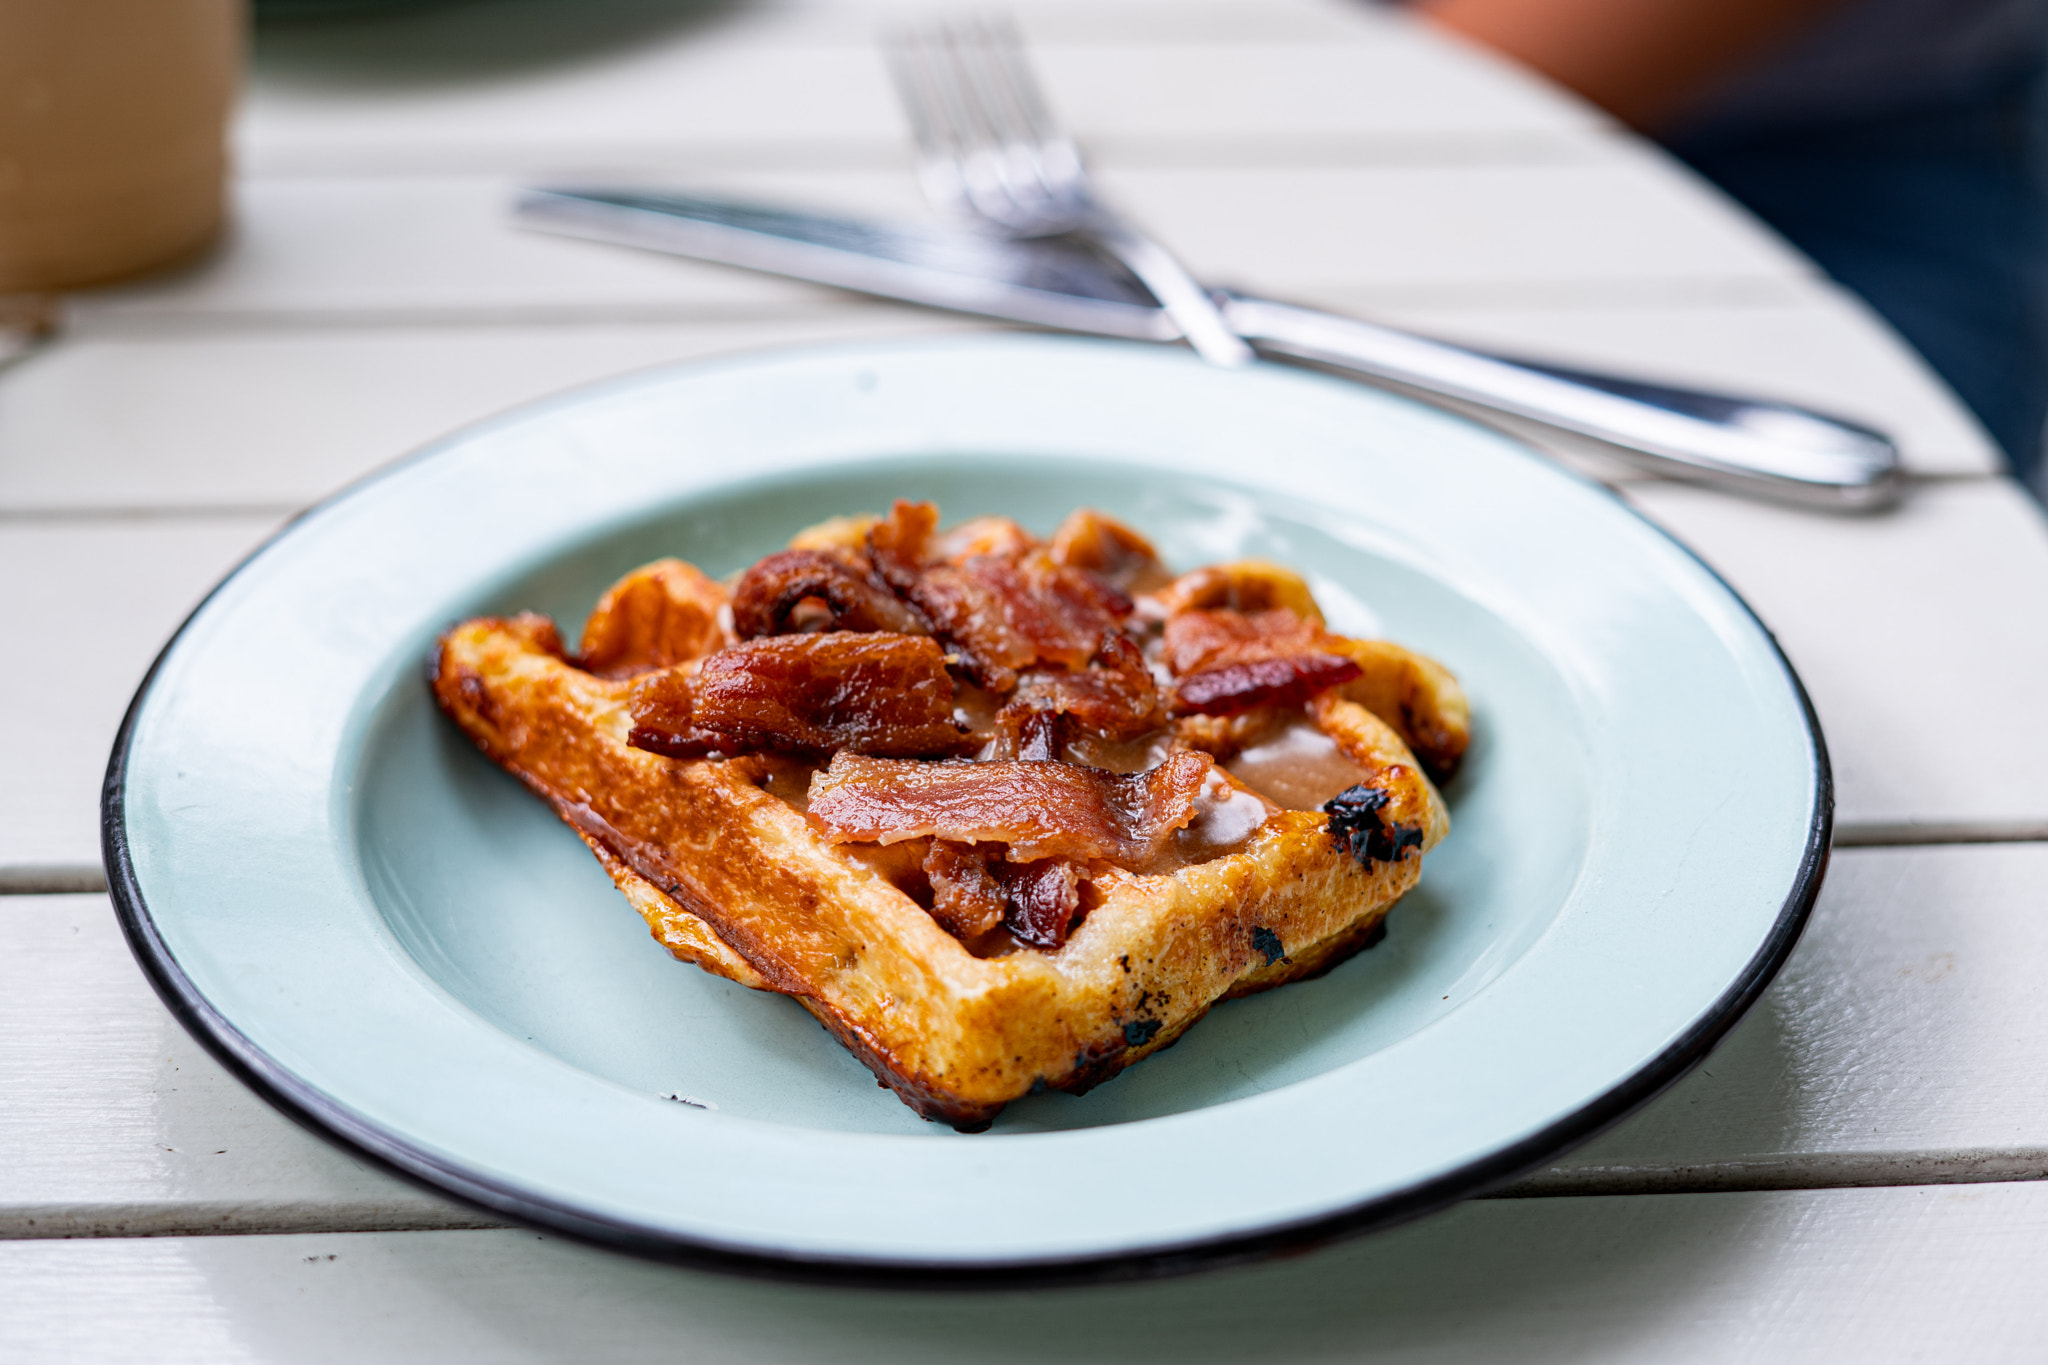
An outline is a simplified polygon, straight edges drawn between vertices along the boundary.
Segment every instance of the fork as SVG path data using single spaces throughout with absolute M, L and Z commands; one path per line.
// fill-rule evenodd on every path
M 932 202 L 987 224 L 1013 239 L 1073 236 L 1118 259 L 1145 284 L 1197 354 L 1218 366 L 1239 367 L 1254 361 L 1255 353 L 1230 325 L 1212 296 L 1167 249 L 1109 209 L 1096 197 L 1076 144 L 1054 121 L 1025 61 L 1017 34 L 1007 21 L 985 19 L 890 32 L 884 39 L 889 68 L 918 144 L 920 181 Z

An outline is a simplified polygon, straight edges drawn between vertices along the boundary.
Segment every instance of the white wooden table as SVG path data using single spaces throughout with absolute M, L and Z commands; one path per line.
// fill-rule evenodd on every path
M 1790 398 L 1878 421 L 1901 436 L 1918 481 L 1903 511 L 1839 520 L 1637 479 L 1621 491 L 1728 575 L 1777 633 L 1817 699 L 1839 779 L 1838 851 L 1811 928 L 1776 986 L 1699 1071 L 1624 1125 L 1508 1191 L 1392 1232 L 1264 1267 L 1116 1289 L 936 1296 L 793 1287 L 675 1271 L 509 1228 L 380 1175 L 285 1121 L 227 1077 L 156 1003 L 117 935 L 98 873 L 96 790 L 115 724 L 148 659 L 205 589 L 294 509 L 443 431 L 543 393 L 637 366 L 789 342 L 967 329 L 978 324 L 507 227 L 506 190 L 549 173 L 656 179 L 827 205 L 919 213 L 905 137 L 872 42 L 882 9 L 816 0 L 674 6 L 505 0 L 265 34 L 240 130 L 239 226 L 219 256 L 185 275 L 75 299 L 61 340 L 0 377 L 0 575 L 10 639 L 0 684 L 0 1360 L 1439 1360 L 2040 1359 L 2048 1347 L 2048 1183 L 2048 896 L 2048 531 L 1965 413 L 1872 315 L 1698 181 L 1578 106 L 1380 11 L 1340 0 L 1036 0 L 1019 8 L 1048 84 L 1116 195 L 1209 276 L 1532 353 Z

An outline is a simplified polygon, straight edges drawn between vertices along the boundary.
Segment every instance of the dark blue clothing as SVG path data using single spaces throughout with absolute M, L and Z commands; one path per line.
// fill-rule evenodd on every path
M 1976 413 L 2024 479 L 2040 464 L 2044 423 L 2048 423 L 2048 136 L 2044 136 L 2044 79 L 2037 69 L 1975 97 L 1868 117 L 1671 138 L 1668 147 L 1735 197 L 1888 319 Z
M 1973 409 L 2025 479 L 2039 470 L 2048 415 L 2048 4 L 2040 0 L 1869 0 L 1847 8 L 1784 53 L 1734 81 L 1664 143 L 1735 197 L 1885 316 Z

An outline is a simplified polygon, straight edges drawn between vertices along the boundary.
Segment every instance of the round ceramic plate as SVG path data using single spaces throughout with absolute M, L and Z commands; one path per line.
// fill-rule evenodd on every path
M 1396 1219 L 1493 1185 L 1583 1139 L 1685 1071 L 1758 994 L 1795 939 L 1823 868 L 1831 802 L 1824 750 L 1800 686 L 1766 632 L 1714 574 L 1615 500 L 1491 431 L 1381 393 L 1275 365 L 1224 373 L 1171 349 L 1019 336 L 807 351 L 657 371 L 573 392 L 466 431 L 315 509 L 251 558 L 185 623 L 140 690 L 112 757 L 105 808 L 108 867 L 131 941 L 165 997 L 202 1040 L 279 1105 L 405 1173 L 494 1211 L 648 1252 L 794 1273 L 1011 1280 L 1168 1270 L 1302 1243 Z M 1454 825 L 1379 945 L 1319 979 L 1219 1007 L 1177 1045 L 1085 1096 L 1033 1095 L 977 1136 L 918 1120 L 789 999 L 749 991 L 670 959 L 572 833 L 437 715 L 423 669 L 438 632 L 469 615 L 539 609 L 573 633 L 603 587 L 635 564 L 673 553 L 721 576 L 778 547 L 799 527 L 902 497 L 935 499 L 948 518 L 1005 513 L 1042 532 L 1084 504 L 1139 526 L 1177 566 L 1259 555 L 1304 571 L 1339 631 L 1384 634 L 1447 662 L 1473 697 L 1476 739 L 1449 797 Z

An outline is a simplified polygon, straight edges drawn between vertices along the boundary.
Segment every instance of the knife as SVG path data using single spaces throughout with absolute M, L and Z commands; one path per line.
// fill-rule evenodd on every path
M 1264 356 L 1302 361 L 1596 440 L 1607 450 L 1641 468 L 1756 496 L 1839 510 L 1875 510 L 1895 503 L 1905 485 L 1897 448 L 1882 432 L 1790 404 L 1685 389 L 1488 354 L 1347 317 L 1231 291 L 1214 291 L 1229 324 Z M 1179 331 L 1143 285 L 1117 262 L 1065 238 L 1013 240 L 967 231 L 831 216 L 665 191 L 556 186 L 526 190 L 515 200 L 515 219 L 525 226 L 768 272 L 873 295 L 1061 330 L 1154 342 L 1177 341 Z

